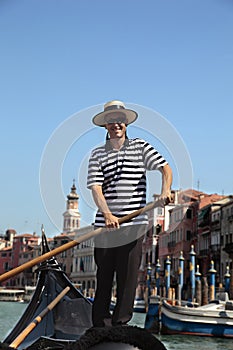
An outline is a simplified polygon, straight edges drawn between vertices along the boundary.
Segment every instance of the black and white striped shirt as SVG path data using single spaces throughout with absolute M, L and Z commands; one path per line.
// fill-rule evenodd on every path
M 109 208 L 113 215 L 120 217 L 124 216 L 146 205 L 146 170 L 156 170 L 168 163 L 150 144 L 140 138 L 132 139 L 127 138 L 123 146 L 120 150 L 113 149 L 109 141 L 104 145 L 93 150 L 89 161 L 87 186 L 90 190 L 93 185 L 98 185 L 102 186 L 102 191 L 107 202 Z M 143 224 L 147 224 L 148 222 L 146 213 L 135 218 L 129 222 L 121 225 Z M 105 221 L 102 213 L 98 210 L 95 221 L 95 226 L 105 226 Z

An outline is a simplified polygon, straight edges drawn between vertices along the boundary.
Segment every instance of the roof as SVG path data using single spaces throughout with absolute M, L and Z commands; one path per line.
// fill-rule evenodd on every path
M 194 201 L 199 201 L 199 209 L 201 209 L 206 206 L 216 202 L 218 201 L 222 201 L 222 200 L 227 198 L 229 196 L 220 195 L 215 193 L 213 194 L 208 194 L 201 191 L 199 191 L 192 189 L 186 189 L 188 190 L 181 191 L 179 194 L 179 203 L 183 203 L 182 202 L 186 204 L 190 204 Z
M 223 199 L 227 197 L 226 196 L 215 194 L 210 194 L 212 195 L 208 195 L 203 198 L 200 199 L 199 208 L 199 209 L 203 209 L 203 208 L 212 204 L 218 202 Z
M 25 237 L 38 239 L 40 237 L 34 234 L 26 233 L 23 234 L 19 234 L 18 236 L 18 234 L 13 238 L 20 238 Z
M 183 197 L 187 197 L 191 199 L 191 198 L 195 200 L 197 200 L 202 196 L 206 196 L 207 194 L 201 191 L 196 190 L 192 189 L 186 189 L 188 190 L 181 191 L 179 195 L 179 196 Z
M 70 232 L 72 233 L 62 233 L 58 235 L 54 236 L 54 238 L 59 239 L 68 238 L 72 240 L 74 237 L 74 232 Z
M 1 251 L 8 251 L 12 250 L 12 246 L 7 246 L 9 247 L 5 247 L 1 249 L 0 250 Z

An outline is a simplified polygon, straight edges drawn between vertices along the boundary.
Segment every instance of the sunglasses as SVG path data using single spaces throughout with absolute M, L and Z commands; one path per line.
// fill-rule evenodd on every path
M 126 119 L 124 118 L 118 118 L 116 119 L 111 119 L 107 120 L 107 124 L 119 124 L 127 122 L 126 121 Z

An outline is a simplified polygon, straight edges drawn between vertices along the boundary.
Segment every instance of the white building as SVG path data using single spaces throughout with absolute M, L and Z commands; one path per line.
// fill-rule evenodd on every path
M 71 186 L 71 191 L 67 196 L 67 205 L 66 210 L 63 214 L 63 234 L 71 233 L 72 232 L 80 227 L 80 218 L 81 216 L 79 212 L 78 205 L 78 201 L 79 197 L 76 191 L 76 187 L 74 182 L 72 188 Z

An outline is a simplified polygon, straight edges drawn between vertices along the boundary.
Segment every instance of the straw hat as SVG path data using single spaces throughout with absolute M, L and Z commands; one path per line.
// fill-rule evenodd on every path
M 124 103 L 120 101 L 116 100 L 112 100 L 114 101 L 107 102 L 104 106 L 104 111 L 100 113 L 99 113 L 93 117 L 92 121 L 95 125 L 103 127 L 107 124 L 107 120 L 111 114 L 118 112 L 125 116 L 127 125 L 132 123 L 136 120 L 138 116 L 137 112 L 134 111 L 129 109 L 126 109 Z

